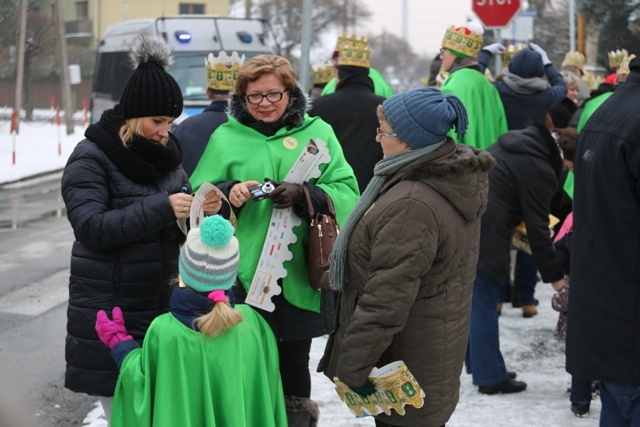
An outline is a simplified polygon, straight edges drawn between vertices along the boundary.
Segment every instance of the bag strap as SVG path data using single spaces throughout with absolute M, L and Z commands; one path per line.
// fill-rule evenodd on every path
M 305 196 L 307 207 L 309 214 L 309 218 L 314 218 L 316 213 L 313 205 L 311 197 L 310 192 L 306 184 L 303 183 L 302 185 Z M 323 190 L 327 204 L 330 215 L 336 220 L 336 214 L 334 206 L 330 196 L 325 192 Z

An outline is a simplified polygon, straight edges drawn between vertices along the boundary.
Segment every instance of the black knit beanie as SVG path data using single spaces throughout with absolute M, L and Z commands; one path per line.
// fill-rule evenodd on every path
M 177 117 L 181 115 L 183 107 L 183 100 L 181 90 L 175 79 L 165 70 L 173 65 L 172 49 L 162 37 L 145 34 L 136 38 L 129 53 L 129 57 L 135 71 L 128 80 L 125 86 L 119 102 L 121 113 L 124 119 L 159 116 Z

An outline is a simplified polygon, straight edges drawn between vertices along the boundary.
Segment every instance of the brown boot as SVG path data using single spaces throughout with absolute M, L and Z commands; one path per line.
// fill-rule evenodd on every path
M 502 305 L 502 303 L 497 303 L 497 311 L 498 315 L 501 315 Z
M 523 316 L 525 318 L 531 318 L 537 315 L 537 309 L 535 305 L 524 305 L 522 306 Z

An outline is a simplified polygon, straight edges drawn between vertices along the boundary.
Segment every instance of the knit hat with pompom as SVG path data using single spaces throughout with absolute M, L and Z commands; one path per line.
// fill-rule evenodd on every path
M 440 89 L 429 87 L 410 90 L 393 95 L 382 103 L 383 113 L 393 132 L 397 134 L 399 138 L 413 149 L 419 149 L 445 140 L 449 131 L 455 126 L 458 138 L 462 140 L 468 127 L 468 117 L 463 104 L 455 95 L 443 93 Z
M 229 290 L 236 279 L 239 260 L 239 244 L 234 235 L 234 228 L 229 221 L 218 215 L 203 218 L 198 228 L 192 228 L 189 232 L 180 253 L 179 262 L 179 271 L 182 282 L 188 287 L 199 292 L 208 292 L 216 290 Z
M 126 83 L 119 101 L 121 114 L 124 119 L 161 116 L 172 117 L 176 118 L 181 115 L 183 108 L 183 101 L 182 92 L 177 82 L 166 70 L 173 65 L 172 49 L 162 37 L 146 34 L 136 37 L 129 53 L 129 58 L 135 71 Z

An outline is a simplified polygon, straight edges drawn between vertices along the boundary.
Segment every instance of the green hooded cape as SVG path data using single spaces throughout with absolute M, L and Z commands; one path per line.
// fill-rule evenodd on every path
M 242 313 L 244 321 L 219 336 L 211 338 L 187 327 L 170 313 L 159 316 L 152 323 L 148 330 L 142 347 L 131 351 L 123 361 L 114 396 L 111 427 L 256 427 L 279 427 L 288 425 L 279 369 L 278 351 L 274 335 L 267 323 L 256 312 L 246 305 L 236 305 L 236 309 Z
M 380 73 L 374 68 L 369 68 L 369 77 L 372 81 L 374 86 L 374 91 L 376 95 L 382 96 L 386 98 L 391 97 L 394 93 L 393 89 Z M 320 95 L 326 95 L 335 92 L 336 84 L 336 78 L 334 77 L 325 85 Z
M 243 125 L 230 115 L 229 121 L 214 132 L 190 180 L 195 192 L 206 181 L 214 184 L 232 180 L 246 181 L 251 180 L 262 182 L 267 178 L 279 181 L 283 180 L 310 139 L 318 138 L 326 142 L 332 159 L 328 164 L 322 164 L 320 178 L 309 180 L 329 195 L 335 207 L 339 224 L 343 224 L 359 197 L 359 189 L 352 169 L 345 159 L 341 146 L 331 126 L 318 117 L 305 116 L 305 122 L 298 128 L 281 128 L 274 136 L 268 137 L 249 127 Z M 236 234 L 240 248 L 240 261 L 238 277 L 247 290 L 251 285 L 269 226 L 273 205 L 271 200 L 266 199 L 258 202 L 248 201 L 238 213 Z M 303 219 L 301 224 L 293 229 L 298 239 L 288 247 L 294 258 L 283 263 L 288 275 L 282 279 L 284 298 L 294 306 L 319 313 L 321 292 L 312 289 L 308 282 L 306 255 L 308 221 Z
M 456 95 L 464 105 L 468 116 L 469 126 L 463 140 L 458 142 L 481 149 L 486 149 L 508 130 L 506 118 L 503 105 L 497 90 L 491 82 L 479 71 L 469 68 L 461 68 L 451 73 L 447 78 L 441 88 L 443 93 Z M 448 134 L 457 141 L 457 136 L 454 129 Z

